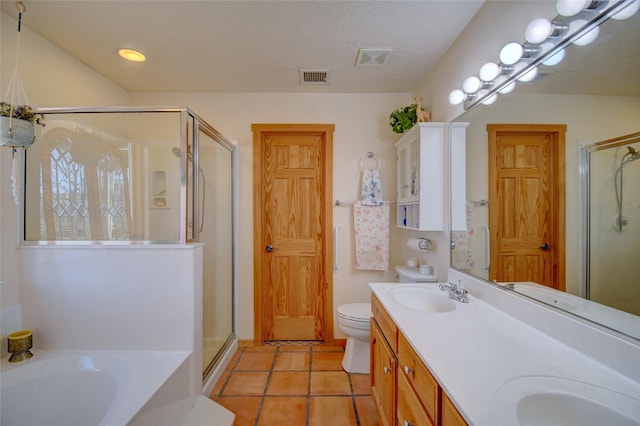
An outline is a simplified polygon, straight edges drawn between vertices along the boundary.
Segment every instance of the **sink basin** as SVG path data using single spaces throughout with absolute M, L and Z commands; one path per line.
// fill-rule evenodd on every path
M 451 311 L 456 308 L 456 303 L 443 292 L 438 289 L 438 287 L 424 284 L 420 285 L 409 285 L 402 284 L 391 287 L 388 291 L 391 297 L 394 301 L 406 308 L 425 313 L 442 313 Z
M 620 426 L 640 426 L 640 400 L 618 392 L 588 383 L 570 379 L 542 376 L 526 376 L 509 381 L 498 390 L 495 397 L 496 411 L 502 414 L 502 420 L 505 424 L 525 426 L 558 425 L 597 425 Z

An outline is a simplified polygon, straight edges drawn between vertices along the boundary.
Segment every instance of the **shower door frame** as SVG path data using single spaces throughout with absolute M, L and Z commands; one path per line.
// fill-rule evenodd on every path
M 591 249 L 590 238 L 590 234 L 591 214 L 590 210 L 591 200 L 591 186 L 590 182 L 591 162 L 591 153 L 602 151 L 627 145 L 640 142 L 640 132 L 634 133 L 597 142 L 584 146 L 579 146 L 579 182 L 580 180 L 579 202 L 581 214 L 581 238 L 580 245 L 581 249 L 580 282 L 580 296 L 591 301 L 590 276 L 591 265 L 590 254 Z

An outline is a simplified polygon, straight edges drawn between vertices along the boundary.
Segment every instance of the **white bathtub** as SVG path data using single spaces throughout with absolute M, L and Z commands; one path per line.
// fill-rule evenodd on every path
M 33 350 L 34 358 L 21 362 L 8 364 L 7 357 L 2 359 L 0 384 L 1 399 L 0 422 L 2 426 L 28 425 L 33 426 L 79 426 L 104 425 L 108 426 L 156 424 L 178 425 L 191 408 L 193 403 L 190 388 L 190 352 L 134 351 L 65 351 Z

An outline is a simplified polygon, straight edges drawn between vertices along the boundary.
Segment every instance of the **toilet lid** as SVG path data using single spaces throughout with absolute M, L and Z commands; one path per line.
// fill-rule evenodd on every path
M 337 307 L 337 314 L 342 317 L 358 321 L 364 321 L 368 322 L 372 316 L 370 303 L 355 303 L 351 304 L 341 305 Z

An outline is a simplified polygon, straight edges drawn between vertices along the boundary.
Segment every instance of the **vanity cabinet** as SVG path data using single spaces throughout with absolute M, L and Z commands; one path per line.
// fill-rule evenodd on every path
M 467 426 L 464 420 L 424 363 L 398 328 L 375 295 L 372 295 L 371 344 L 371 394 L 382 424 L 388 426 Z
M 372 312 L 370 342 L 371 394 L 381 422 L 385 426 L 394 426 L 396 413 L 397 359 L 395 355 L 397 338 L 397 328 L 391 319 L 382 307 L 378 299 L 373 296 L 372 301 Z
M 399 333 L 398 340 L 398 349 L 397 353 L 399 369 L 398 376 L 403 378 L 408 383 L 408 390 L 405 394 L 409 394 L 419 401 L 420 409 L 429 420 L 427 424 L 434 425 L 438 416 L 440 393 L 439 385 L 411 347 L 402 333 Z M 399 424 L 402 425 L 406 419 L 401 417 L 399 411 L 398 416 Z M 406 396 L 399 393 L 398 400 Z M 417 424 L 413 422 L 408 422 L 411 424 Z
M 445 123 L 426 122 L 428 123 L 418 123 L 406 133 L 395 145 L 397 152 L 397 227 L 402 228 L 425 231 L 438 231 L 443 230 L 444 218 L 444 147 Z

